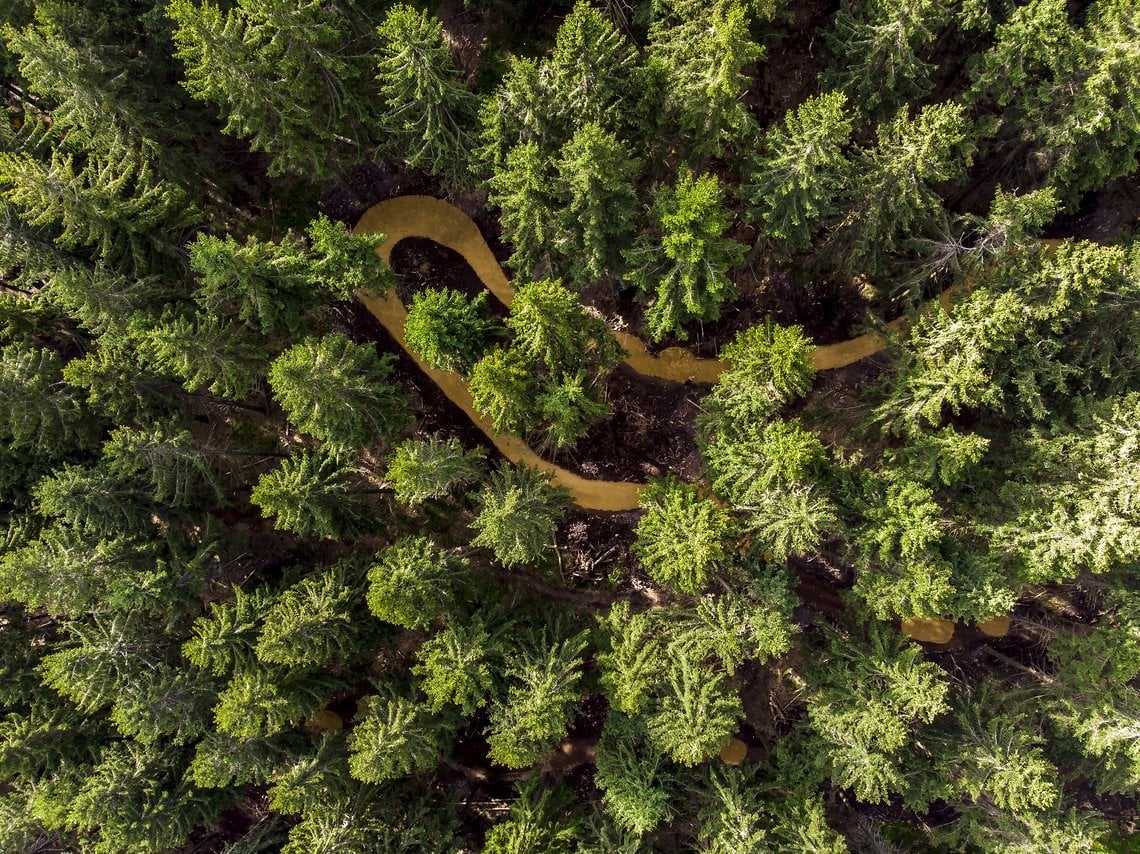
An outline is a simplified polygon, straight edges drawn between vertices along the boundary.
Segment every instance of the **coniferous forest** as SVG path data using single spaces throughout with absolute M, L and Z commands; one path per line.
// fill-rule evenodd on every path
M 443 0 L 4 0 L 0 55 L 0 723 L 0 851 L 35 852 L 640 854 L 644 852 L 1121 852 L 1137 850 L 1140 731 L 1140 6 L 1133 0 Z

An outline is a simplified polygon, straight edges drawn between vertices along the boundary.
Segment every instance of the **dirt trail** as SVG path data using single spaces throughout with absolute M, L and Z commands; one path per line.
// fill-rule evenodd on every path
M 515 291 L 473 219 L 449 202 L 429 196 L 407 195 L 384 201 L 366 210 L 353 231 L 385 234 L 387 238 L 376 252 L 387 263 L 396 244 L 408 237 L 428 238 L 460 254 L 495 297 L 509 308 Z M 549 473 L 552 483 L 568 488 L 576 504 L 588 510 L 620 511 L 637 509 L 641 484 L 587 479 L 543 459 L 517 437 L 500 434 L 475 410 L 468 386 L 458 374 L 429 367 L 407 346 L 404 336 L 406 307 L 393 292 L 379 298 L 360 293 L 360 299 L 424 372 L 461 408 L 506 458 Z M 717 360 L 697 358 L 683 348 L 668 348 L 653 356 L 640 339 L 625 332 L 613 333 L 630 355 L 625 362 L 640 374 L 673 381 L 715 382 L 728 365 Z M 816 348 L 812 353 L 815 370 L 839 369 L 881 351 L 885 342 L 877 335 L 867 334 L 840 343 Z M 905 318 L 889 325 L 898 332 L 905 328 Z

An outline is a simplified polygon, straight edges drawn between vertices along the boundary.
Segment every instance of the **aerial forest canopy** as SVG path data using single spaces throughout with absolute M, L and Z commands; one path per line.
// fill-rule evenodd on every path
M 1140 14 L 1138 0 L 461 0 L 5 0 L 0 44 L 0 728 L 0 851 L 587 854 L 919 851 L 1108 852 L 1136 851 L 1140 768 Z

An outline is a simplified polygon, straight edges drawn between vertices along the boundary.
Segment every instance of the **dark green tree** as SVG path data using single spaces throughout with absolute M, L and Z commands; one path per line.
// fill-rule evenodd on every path
M 657 234 L 643 237 L 626 255 L 631 278 L 649 304 L 646 319 L 647 332 L 655 342 L 673 333 L 683 340 L 687 337 L 683 325 L 694 320 L 712 320 L 719 317 L 722 305 L 731 300 L 736 293 L 727 271 L 743 261 L 747 247 L 725 236 L 731 224 L 731 216 L 725 206 L 724 190 L 715 176 L 686 173 L 679 177 L 675 186 L 661 186 L 656 190 L 651 214 Z
M 459 82 L 439 19 L 402 3 L 389 8 L 378 29 L 379 43 L 375 57 L 378 69 L 379 92 L 382 103 L 379 120 L 387 138 L 384 145 L 396 152 L 411 166 L 430 164 L 436 172 L 459 176 L 472 143 L 476 101 Z
M 525 466 L 513 466 L 504 462 L 491 475 L 478 497 L 480 512 L 471 525 L 478 533 L 471 545 L 489 548 L 498 561 L 509 567 L 538 561 L 549 546 L 568 500 L 568 493 L 564 488 L 552 486 L 540 472 Z
M 392 357 L 379 355 L 372 344 L 358 344 L 339 334 L 330 334 L 318 339 L 308 338 L 279 355 L 270 366 L 268 378 L 275 397 L 298 429 L 317 438 L 332 450 L 358 450 L 378 441 L 388 441 L 408 424 L 407 401 L 402 392 L 390 383 Z

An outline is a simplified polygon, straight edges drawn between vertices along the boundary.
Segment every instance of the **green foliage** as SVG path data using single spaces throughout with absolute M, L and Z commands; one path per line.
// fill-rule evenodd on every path
M 607 718 L 596 751 L 595 783 L 603 792 L 602 801 L 607 814 L 620 826 L 638 836 L 651 832 L 674 815 L 670 801 L 677 779 L 667 760 L 648 745 L 644 731 L 637 721 L 612 711 Z
M 102 156 L 91 155 L 83 165 L 77 165 L 75 157 L 56 149 L 47 163 L 27 154 L 0 153 L 0 183 L 4 196 L 18 208 L 20 216 L 33 226 L 51 225 L 60 229 L 54 243 L 64 249 L 88 248 L 104 261 L 132 272 L 152 271 L 161 256 L 171 257 L 182 233 L 199 222 L 199 214 L 181 189 L 156 177 L 148 162 L 120 148 Z
M 376 54 L 380 96 L 383 104 L 379 120 L 387 136 L 385 146 L 399 152 L 410 167 L 428 163 L 438 172 L 458 174 L 472 142 L 471 130 L 475 113 L 475 99 L 459 83 L 440 21 L 430 14 L 401 3 L 389 8 L 378 29 L 379 44 Z
M 168 422 L 140 428 L 120 427 L 113 431 L 102 449 L 110 474 L 122 478 L 137 478 L 149 483 L 151 499 L 158 504 L 176 508 L 186 508 L 218 501 L 222 497 L 221 487 L 202 450 L 195 447 L 190 432 Z
M 484 291 L 470 301 L 459 292 L 445 288 L 421 291 L 414 294 L 405 323 L 404 334 L 410 348 L 430 366 L 466 375 L 490 347 L 502 329 L 499 323 L 490 316 L 486 304 L 488 293 Z
M 936 67 L 920 58 L 920 51 L 938 38 L 940 31 L 953 17 L 953 8 L 932 0 L 873 0 L 854 9 L 842 8 L 825 38 L 834 55 L 832 68 L 823 75 L 823 81 L 829 87 L 843 90 L 853 103 L 870 115 L 896 110 L 903 103 L 919 99 L 929 92 L 933 84 L 930 79 Z
M 1120 248 L 1066 241 L 1050 255 L 1038 252 L 1022 253 L 995 267 L 974 290 L 955 307 L 953 316 L 940 309 L 923 315 L 913 328 L 888 396 L 877 412 L 892 432 L 903 433 L 927 425 L 939 427 L 947 415 L 983 409 L 1042 420 L 1050 415 L 1050 400 L 1086 391 L 1117 392 L 1136 369 L 1129 355 L 1140 332 L 1133 308 L 1140 296 L 1140 278 L 1129 271 L 1128 256 Z
M 83 834 L 94 836 L 92 851 L 103 854 L 121 851 L 157 852 L 168 851 L 183 844 L 197 825 L 213 822 L 222 806 L 222 800 L 215 795 L 197 790 L 185 780 L 178 755 L 126 741 L 111 745 L 104 749 L 98 762 L 85 777 L 70 806 L 67 823 Z
M 551 543 L 569 497 L 565 488 L 551 486 L 540 472 L 524 466 L 512 466 L 504 462 L 493 472 L 479 495 L 480 512 L 471 524 L 478 533 L 471 545 L 489 548 L 498 561 L 509 567 L 536 562 Z
M 766 816 L 761 794 L 755 786 L 750 786 L 746 770 L 710 767 L 708 777 L 709 781 L 708 802 L 700 812 L 702 821 L 698 834 L 703 854 L 732 854 L 744 850 L 769 850 Z
M 798 601 L 790 591 L 786 576 L 779 573 L 755 582 L 742 594 L 728 592 L 718 595 L 705 595 L 698 599 L 690 610 L 677 614 L 669 628 L 668 652 L 689 661 L 703 661 L 715 655 L 730 676 L 746 658 L 763 663 L 790 650 L 793 631 L 791 620 L 792 611 Z
M 488 854 L 524 854 L 535 851 L 542 851 L 548 854 L 570 854 L 578 837 L 577 821 L 565 819 L 569 798 L 565 791 L 541 787 L 536 777 L 520 783 L 517 798 L 512 803 L 507 818 L 491 827 L 487 835 L 484 851 Z
M 268 376 L 274 395 L 298 429 L 319 439 L 334 450 L 358 450 L 376 441 L 388 441 L 408 424 L 407 399 L 390 381 L 392 356 L 379 356 L 373 344 L 356 344 L 341 334 L 331 334 L 318 339 L 308 338 L 279 355 L 271 365 Z
M 672 26 L 658 25 L 650 29 L 649 58 L 663 73 L 666 89 L 665 108 L 673 115 L 694 155 L 723 156 L 728 148 L 737 148 L 755 125 L 755 121 L 741 98 L 752 82 L 742 70 L 763 56 L 763 49 L 752 40 L 749 30 L 751 19 L 749 3 L 719 0 L 706 9 L 698 6 Z
M 583 675 L 583 656 L 588 644 L 588 632 L 581 632 L 571 637 L 551 643 L 544 632 L 544 638 L 507 659 L 506 670 L 508 685 L 506 697 L 495 702 L 491 707 L 488 740 L 490 758 L 496 763 L 515 769 L 531 765 L 547 756 L 566 735 L 580 691 L 578 687 Z
M 207 389 L 218 396 L 240 400 L 246 398 L 256 378 L 264 374 L 268 368 L 269 352 L 265 339 L 241 325 L 224 321 L 212 315 L 202 313 L 192 316 L 164 314 L 161 318 L 136 319 L 133 331 L 139 336 L 139 351 L 161 371 L 182 378 L 185 390 L 192 392 Z
M 890 121 L 879 125 L 876 130 L 876 146 L 858 152 L 854 166 L 855 176 L 848 186 L 846 206 L 848 212 L 839 228 L 850 248 L 847 259 L 850 269 L 877 277 L 886 273 L 891 256 L 907 249 L 910 242 L 935 228 L 941 220 L 941 203 L 931 185 L 960 177 L 974 148 L 964 106 L 953 103 L 927 105 L 911 120 L 905 107 Z
M 974 98 L 993 101 L 1001 108 L 998 141 L 1022 143 L 1024 170 L 1037 179 L 1044 174 L 1071 206 L 1081 194 L 1134 171 L 1137 152 L 1136 85 L 1137 58 L 1133 49 L 1137 35 L 1134 11 L 1128 3 L 1105 0 L 1090 5 L 1083 27 L 1074 27 L 1066 4 L 1057 0 L 1036 0 L 1013 9 L 1009 19 L 996 28 L 994 42 L 975 67 Z
M 0 436 L 15 449 L 42 449 L 74 443 L 84 438 L 89 428 L 89 422 L 79 403 L 79 394 L 63 380 L 59 357 L 52 351 L 40 347 L 15 344 L 3 348 L 0 353 Z
M 377 561 L 368 572 L 369 587 L 367 597 L 368 607 L 376 617 L 404 628 L 426 628 L 442 616 L 448 614 L 455 605 L 467 566 L 463 559 L 442 549 L 428 538 L 421 536 L 403 538 L 377 555 Z
M 247 593 L 235 586 L 232 600 L 211 604 L 209 613 L 194 620 L 191 636 L 182 647 L 184 656 L 197 666 L 221 676 L 252 669 L 256 660 L 255 647 L 262 623 L 275 595 L 263 585 Z
M 815 370 L 811 358 L 814 347 L 800 326 L 785 327 L 769 322 L 741 331 L 721 352 L 721 358 L 731 366 L 721 376 L 704 403 L 710 424 L 718 426 L 722 424 L 742 431 L 747 425 L 761 425 L 786 404 L 806 394 L 811 388 Z
M 845 94 L 829 92 L 809 99 L 785 116 L 782 124 L 771 127 L 764 136 L 763 152 L 749 162 L 741 197 L 751 205 L 750 217 L 763 223 L 766 233 L 785 242 L 790 250 L 808 246 L 814 233 L 835 213 L 851 166 L 843 152 L 852 135 L 853 123 L 847 111 L 848 103 Z
M 582 287 L 597 279 L 620 270 L 622 246 L 627 244 L 633 233 L 633 217 L 637 202 L 634 184 L 639 167 L 629 148 L 615 136 L 596 123 L 586 123 L 578 130 L 562 149 L 555 168 L 565 193 L 559 213 L 562 230 L 557 239 L 558 252 L 570 262 L 566 273 L 577 286 Z
M 336 685 L 335 681 L 329 677 L 310 671 L 288 667 L 272 667 L 255 666 L 252 670 L 237 670 L 219 697 L 213 714 L 218 731 L 240 739 L 271 736 L 294 727 L 318 711 L 326 704 Z
M 175 0 L 164 9 L 175 25 L 173 36 L 177 57 L 184 63 L 186 79 L 183 84 L 194 98 L 218 107 L 226 132 L 247 139 L 252 149 L 270 154 L 269 174 L 323 175 L 329 170 L 329 152 L 339 140 L 353 137 L 370 113 L 366 84 L 365 62 L 354 42 L 350 17 L 339 4 L 318 0 L 295 3 L 278 0 L 242 0 L 228 11 L 207 1 Z
M 735 732 L 743 711 L 739 698 L 726 686 L 723 675 L 687 658 L 676 658 L 672 662 L 666 678 L 666 690 L 657 711 L 645 720 L 651 743 L 678 764 L 693 766 L 718 753 L 723 745 Z
M 798 419 L 788 420 L 777 419 L 747 432 L 736 442 L 721 435 L 704 447 L 704 454 L 711 476 L 714 490 L 730 499 L 736 506 L 749 506 L 761 503 L 766 493 L 773 488 L 811 481 L 826 463 L 826 451 L 817 437 L 803 428 Z
M 370 698 L 364 714 L 349 736 L 349 766 L 353 777 L 359 780 L 376 783 L 434 767 L 453 735 L 446 724 L 430 713 L 424 704 L 402 696 L 387 693 Z
M 726 540 L 731 529 L 731 521 L 727 513 L 712 500 L 701 498 L 696 488 L 681 482 L 671 476 L 647 485 L 641 492 L 641 504 L 647 511 L 637 525 L 633 550 L 650 576 L 660 584 L 688 593 L 698 592 L 705 587 L 713 573 L 724 566 L 729 557 Z
M 312 534 L 323 537 L 342 537 L 358 530 L 363 523 L 366 507 L 353 489 L 353 470 L 349 464 L 322 453 L 304 450 L 283 460 L 278 467 L 262 475 L 251 493 L 250 500 L 266 518 L 274 518 L 274 527 L 301 535 Z
M 584 307 L 578 299 L 557 280 L 544 280 L 526 284 L 520 287 L 511 305 L 511 313 L 506 323 L 515 335 L 514 347 L 529 359 L 543 364 L 554 375 L 573 375 L 583 370 L 595 375 L 609 371 L 620 362 L 624 354 L 602 318 Z
M 480 448 L 464 451 L 458 439 L 451 437 L 446 439 L 433 435 L 424 440 L 408 439 L 394 447 L 385 478 L 391 485 L 398 500 L 405 505 L 416 507 L 430 500 L 444 498 L 477 480 L 486 452 Z
M 458 706 L 464 716 L 469 716 L 485 703 L 493 684 L 492 662 L 497 652 L 496 644 L 485 628 L 481 619 L 477 618 L 468 623 L 449 625 L 424 643 L 418 652 L 419 661 L 413 668 L 413 673 L 421 678 L 421 688 L 426 696 L 432 712 L 438 712 L 450 705 Z
M 262 628 L 255 649 L 256 656 L 261 662 L 299 668 L 328 666 L 334 659 L 345 662 L 358 655 L 368 635 L 369 626 L 362 618 L 358 605 L 364 586 L 356 579 L 357 569 L 349 562 L 343 561 L 333 566 L 319 570 L 281 591 L 265 611 Z
M 19 547 L 7 550 L 0 559 L 0 589 L 4 598 L 21 602 L 32 608 L 43 608 L 55 616 L 75 616 L 90 612 L 162 611 L 169 603 L 169 579 L 157 557 L 157 548 L 133 537 L 121 535 L 101 539 L 64 525 L 46 527 L 35 539 Z
M 97 537 L 109 537 L 119 533 L 146 535 L 154 530 L 154 514 L 158 508 L 150 498 L 141 481 L 116 475 L 105 465 L 87 466 L 66 464 L 55 469 L 52 474 L 40 480 L 32 490 L 37 509 L 42 515 L 57 519 Z
M 665 665 L 665 646 L 656 635 L 656 624 L 650 612 L 631 613 L 629 602 L 622 601 L 614 604 L 606 614 L 599 617 L 599 623 L 608 640 L 608 648 L 599 652 L 597 658 L 602 671 L 600 681 L 615 709 L 627 715 L 636 714 L 645 707 Z
M 687 339 L 683 325 L 694 320 L 713 320 L 719 318 L 722 305 L 735 297 L 735 289 L 727 274 L 730 269 L 740 264 L 745 256 L 745 246 L 725 236 L 731 224 L 731 216 L 725 205 L 724 191 L 715 175 L 684 173 L 673 186 L 662 185 L 655 192 L 651 214 L 658 236 L 642 238 L 625 256 L 631 267 L 630 277 L 650 303 L 646 316 L 647 332 L 656 342 L 671 334 Z
M 515 247 L 508 262 L 521 278 L 529 278 L 542 263 L 549 263 L 558 229 L 556 212 L 557 196 L 551 165 L 536 143 L 531 142 L 515 146 L 507 153 L 502 164 L 488 180 L 488 199 L 501 210 L 500 223 Z
M 869 624 L 865 641 L 829 631 L 827 648 L 819 650 L 808 675 L 813 693 L 807 706 L 811 729 L 820 739 L 820 757 L 835 784 L 851 788 L 859 799 L 873 804 L 886 801 L 891 793 L 907 793 L 908 771 L 916 762 L 913 752 L 914 729 L 921 724 L 928 724 L 947 711 L 949 685 L 938 665 L 923 660 L 922 650 L 894 631 L 874 622 Z
M 480 415 L 490 420 L 494 430 L 501 433 L 524 434 L 537 424 L 536 402 L 539 391 L 537 380 L 527 363 L 525 356 L 514 349 L 493 349 L 477 362 L 471 370 L 468 382 L 475 408 Z

